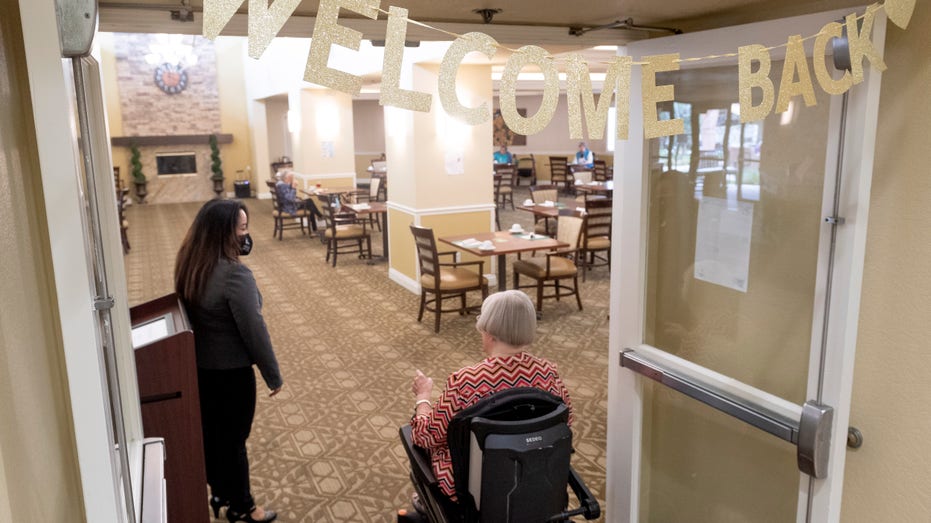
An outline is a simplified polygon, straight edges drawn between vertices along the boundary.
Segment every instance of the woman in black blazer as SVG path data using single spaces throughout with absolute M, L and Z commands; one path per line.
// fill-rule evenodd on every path
M 255 505 L 250 490 L 246 441 L 251 430 L 256 405 L 256 382 L 252 364 L 257 365 L 272 397 L 280 391 L 283 383 L 267 329 L 261 313 L 262 300 L 252 273 L 238 258 L 251 252 L 252 240 L 248 233 L 248 211 L 241 202 L 234 200 L 212 200 L 204 205 L 198 213 L 179 250 L 175 268 L 175 287 L 185 306 L 194 332 L 207 478 L 212 494 L 210 504 L 217 518 L 222 506 L 227 506 L 226 517 L 231 522 L 272 522 L 278 514 Z

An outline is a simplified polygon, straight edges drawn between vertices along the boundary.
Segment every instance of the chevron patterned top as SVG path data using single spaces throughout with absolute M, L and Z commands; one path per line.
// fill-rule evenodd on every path
M 471 406 L 488 394 L 515 387 L 534 387 L 561 397 L 570 410 L 569 425 L 573 420 L 573 410 L 567 389 L 558 374 L 556 365 L 543 358 L 539 358 L 525 352 L 505 357 L 490 357 L 474 365 L 463 368 L 451 374 L 447 380 L 445 388 L 428 415 L 415 416 L 411 421 L 413 443 L 430 451 L 433 471 L 441 490 L 452 499 L 456 500 L 452 466 L 447 440 L 447 430 L 449 422 L 456 413 Z

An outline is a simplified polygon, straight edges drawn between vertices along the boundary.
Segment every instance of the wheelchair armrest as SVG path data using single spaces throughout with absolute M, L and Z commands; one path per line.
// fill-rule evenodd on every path
M 438 483 L 432 471 L 432 466 L 430 458 L 426 450 L 413 444 L 412 437 L 412 427 L 408 423 L 398 430 L 405 450 L 409 458 L 412 468 L 412 473 L 426 484 L 432 486 Z
M 570 465 L 569 472 L 569 485 L 578 500 L 580 504 L 580 514 L 587 520 L 595 519 L 600 516 L 600 506 L 598 502 L 576 471 Z

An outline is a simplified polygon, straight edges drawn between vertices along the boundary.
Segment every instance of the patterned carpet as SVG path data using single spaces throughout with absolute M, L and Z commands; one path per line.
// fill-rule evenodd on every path
M 271 201 L 250 199 L 246 202 L 251 214 L 250 230 L 256 244 L 244 262 L 253 270 L 264 299 L 264 311 L 285 381 L 283 392 L 273 399 L 261 393 L 250 443 L 252 487 L 257 502 L 278 511 L 283 522 L 394 522 L 396 510 L 408 506 L 412 488 L 409 482 L 407 458 L 398 440 L 397 428 L 409 420 L 413 404 L 409 386 L 417 368 L 435 379 L 440 387 L 448 373 L 482 359 L 479 336 L 474 328 L 474 316 L 443 315 L 440 334 L 434 334 L 429 315 L 422 324 L 416 321 L 418 297 L 387 279 L 386 265 L 369 265 L 351 255 L 341 256 L 336 269 L 324 262 L 325 247 L 294 230 L 286 231 L 283 242 L 272 238 Z M 557 363 L 570 392 L 575 410 L 573 464 L 603 505 L 605 494 L 605 457 L 607 400 L 608 276 L 606 268 L 597 268 L 581 283 L 584 311 L 578 311 L 573 300 L 547 301 L 532 352 Z M 130 304 L 134 305 L 171 292 L 173 263 L 180 242 L 201 203 L 134 205 L 126 209 L 132 250 L 125 258 Z M 526 212 L 503 211 L 501 222 L 504 227 L 516 222 L 530 228 L 533 218 Z M 526 199 L 527 188 L 519 189 L 514 201 Z M 376 255 L 381 248 L 380 236 L 372 238 Z

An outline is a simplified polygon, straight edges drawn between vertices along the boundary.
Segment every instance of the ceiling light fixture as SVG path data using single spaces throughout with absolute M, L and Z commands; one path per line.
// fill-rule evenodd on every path
M 194 46 L 196 42 L 196 37 L 191 35 L 191 43 L 187 44 L 184 40 L 185 36 L 178 34 L 157 34 L 149 44 L 149 52 L 144 57 L 147 63 L 151 65 L 160 65 L 166 63 L 170 64 L 179 70 L 196 65 L 198 61 L 198 57 L 195 51 Z
M 609 24 L 591 27 L 569 27 L 569 33 L 570 35 L 579 37 L 589 32 L 606 29 L 615 29 L 630 30 L 676 34 L 680 34 L 683 32 L 680 29 L 672 28 L 649 26 L 635 25 L 632 18 L 628 18 L 624 20 L 619 20 Z
M 485 8 L 481 9 L 476 9 L 471 12 L 481 15 L 484 23 L 486 24 L 490 24 L 494 16 L 502 12 L 502 9 L 492 8 Z

